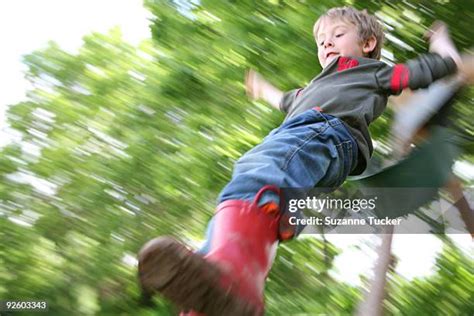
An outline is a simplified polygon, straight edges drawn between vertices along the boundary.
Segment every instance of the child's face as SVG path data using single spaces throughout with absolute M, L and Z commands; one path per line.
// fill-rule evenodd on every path
M 339 56 L 364 57 L 364 46 L 358 35 L 357 27 L 353 24 L 340 19 L 335 19 L 327 17 L 323 17 L 320 23 L 318 31 L 315 37 L 318 49 L 318 58 L 321 65 L 324 68 Z

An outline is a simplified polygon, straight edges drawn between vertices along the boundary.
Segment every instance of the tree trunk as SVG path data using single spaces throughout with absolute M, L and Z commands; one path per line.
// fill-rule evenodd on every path
M 385 293 L 386 277 L 392 261 L 391 246 L 392 245 L 394 226 L 387 226 L 383 235 L 381 235 L 382 241 L 378 249 L 378 258 L 374 267 L 374 276 L 369 285 L 369 289 L 363 302 L 359 305 L 357 313 L 358 316 L 379 316 L 383 314 L 383 301 L 385 297 Z

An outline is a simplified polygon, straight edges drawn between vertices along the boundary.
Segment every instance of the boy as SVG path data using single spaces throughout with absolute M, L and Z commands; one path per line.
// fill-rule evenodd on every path
M 139 255 L 139 275 L 142 288 L 147 293 L 159 292 L 185 310 L 188 315 L 198 315 L 197 312 L 207 315 L 260 315 L 264 313 L 263 292 L 265 280 L 272 264 L 278 241 L 292 239 L 298 232 L 298 228 L 285 225 L 279 210 L 280 188 L 338 187 L 349 174 L 358 174 L 363 171 L 372 152 L 372 145 L 367 126 L 383 112 L 389 95 L 399 93 L 406 87 L 414 89 L 428 86 L 434 80 L 455 72 L 458 55 L 443 26 L 431 36 L 432 50 L 440 54 L 425 55 L 404 65 L 389 66 L 379 61 L 383 37 L 382 29 L 374 17 L 352 8 L 332 8 L 315 23 L 314 34 L 318 48 L 318 58 L 324 70 L 308 86 L 284 94 L 254 73 L 250 73 L 247 79 L 248 92 L 252 97 L 264 99 L 288 114 L 280 127 L 274 130 L 257 146 L 245 154 L 235 165 L 232 179 L 219 196 L 219 204 L 208 231 L 208 242 L 202 255 L 193 253 L 173 239 L 165 237 L 154 239 L 143 247 Z

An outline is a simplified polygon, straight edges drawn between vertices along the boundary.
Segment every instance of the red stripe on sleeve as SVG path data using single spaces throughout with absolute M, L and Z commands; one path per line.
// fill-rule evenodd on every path
M 404 69 L 402 79 L 402 88 L 404 89 L 408 87 L 409 81 L 409 68 L 405 66 L 404 65 Z
M 391 80 L 391 88 L 394 93 L 396 93 L 405 88 L 408 87 L 409 79 L 409 71 L 407 67 L 403 64 L 398 64 L 394 66 L 392 75 Z

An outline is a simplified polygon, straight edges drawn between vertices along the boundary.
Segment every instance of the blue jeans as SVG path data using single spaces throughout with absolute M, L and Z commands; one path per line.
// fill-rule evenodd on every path
M 253 200 L 257 192 L 265 185 L 273 185 L 279 188 L 311 188 L 315 187 L 336 188 L 341 185 L 357 163 L 358 146 L 353 137 L 340 119 L 322 113 L 314 109 L 312 109 L 286 121 L 279 127 L 275 129 L 258 145 L 242 156 L 236 163 L 231 181 L 225 186 L 218 199 L 218 203 L 233 199 L 246 200 Z M 279 204 L 279 196 L 268 190 L 260 199 L 259 206 L 272 201 Z M 212 233 L 212 219 L 207 232 L 208 238 Z
M 352 136 L 340 119 L 311 109 L 285 122 L 279 127 L 275 129 L 258 145 L 246 153 L 236 162 L 231 180 L 223 190 L 218 199 L 218 203 L 231 199 L 252 200 L 258 191 L 265 185 L 273 185 L 280 188 L 292 188 L 335 187 L 340 186 L 357 163 L 357 144 Z M 260 199 L 260 205 L 273 201 L 279 203 L 278 195 L 269 191 Z

